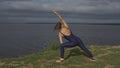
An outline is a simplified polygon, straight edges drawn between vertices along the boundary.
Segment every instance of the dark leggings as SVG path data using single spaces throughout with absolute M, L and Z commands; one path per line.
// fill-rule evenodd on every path
M 90 51 L 86 48 L 81 40 L 78 42 L 68 42 L 64 43 L 61 45 L 60 46 L 60 57 L 63 58 L 64 58 L 64 48 L 69 48 L 73 47 L 78 46 L 84 51 L 86 52 L 89 58 L 92 58 L 93 56 Z

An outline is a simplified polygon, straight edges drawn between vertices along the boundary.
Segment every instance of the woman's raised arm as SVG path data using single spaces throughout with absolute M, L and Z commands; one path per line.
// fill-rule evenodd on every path
M 62 24 L 66 27 L 68 28 L 68 25 L 61 15 L 55 10 L 54 9 L 52 10 L 55 15 L 60 19 Z

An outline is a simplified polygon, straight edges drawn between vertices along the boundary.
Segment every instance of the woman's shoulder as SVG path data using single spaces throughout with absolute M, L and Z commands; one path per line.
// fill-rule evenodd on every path
M 63 27 L 63 29 L 62 27 L 60 31 L 70 31 L 70 28 Z

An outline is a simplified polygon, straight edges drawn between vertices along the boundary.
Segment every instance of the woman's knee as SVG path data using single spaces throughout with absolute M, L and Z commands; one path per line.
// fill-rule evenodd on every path
M 64 43 L 59 46 L 64 47 L 68 46 L 68 43 Z
M 60 48 L 64 48 L 64 47 L 61 43 Z
M 63 45 L 65 44 L 60 44 L 61 47 L 65 46 Z

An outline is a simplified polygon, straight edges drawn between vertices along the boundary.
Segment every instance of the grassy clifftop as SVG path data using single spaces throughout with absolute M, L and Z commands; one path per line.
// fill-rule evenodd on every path
M 96 61 L 95 62 L 91 61 L 87 58 L 85 54 L 80 48 L 76 47 L 68 49 L 66 49 L 65 54 L 65 58 L 66 60 L 64 62 L 60 63 L 56 63 L 55 60 L 59 58 L 59 49 L 49 49 L 45 51 L 36 53 L 22 57 L 14 58 L 3 58 L 5 59 L 1 58 L 0 61 L 0 68 L 120 68 L 120 46 L 89 46 L 88 48 L 94 55 L 96 59 Z

